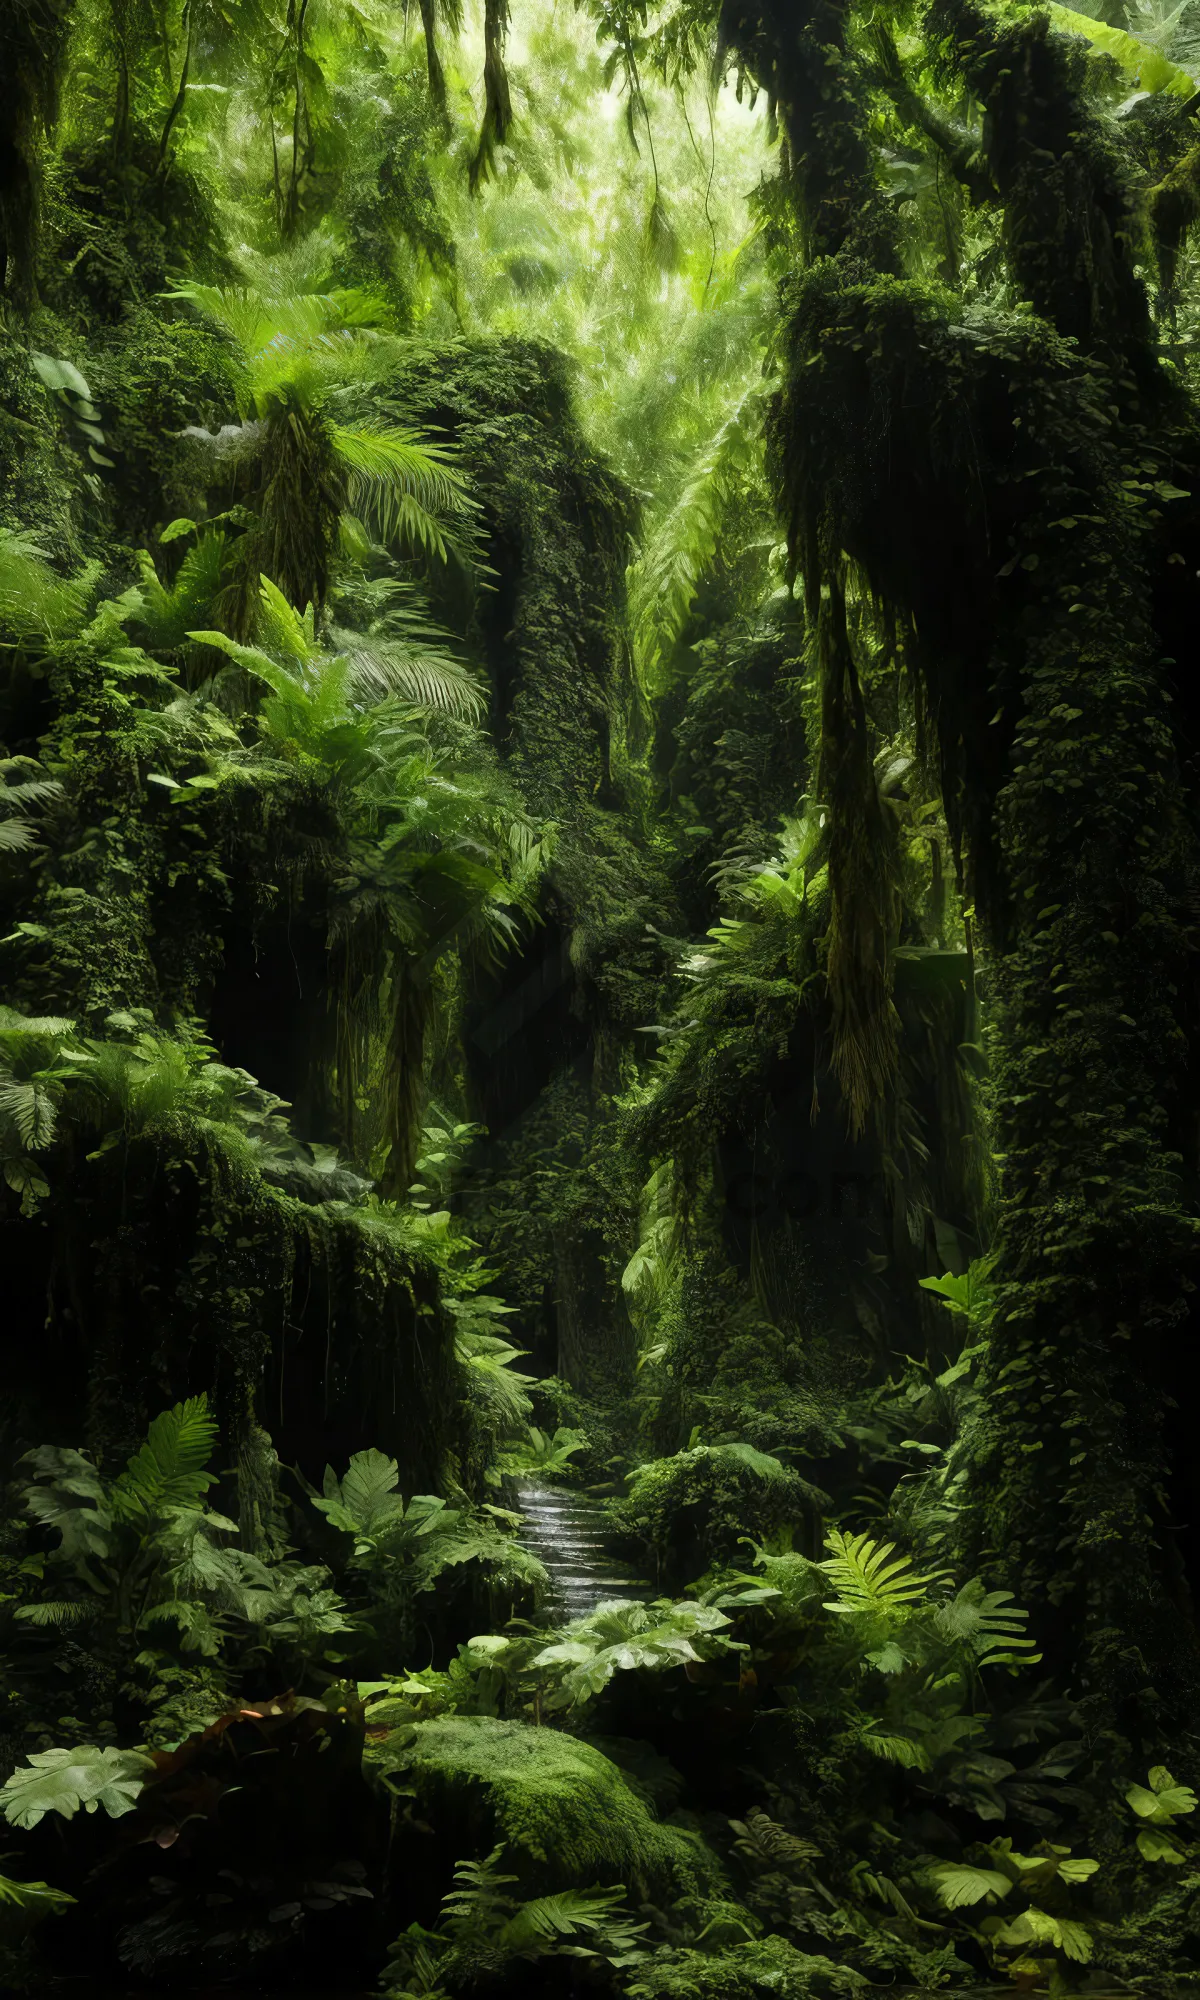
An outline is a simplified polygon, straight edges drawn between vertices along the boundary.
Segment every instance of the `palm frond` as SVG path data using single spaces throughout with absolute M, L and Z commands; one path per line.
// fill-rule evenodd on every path
M 27 851 L 36 844 L 37 830 L 32 822 L 18 818 L 0 820 L 0 853 L 17 853 Z
M 448 552 L 447 517 L 464 516 L 474 510 L 468 488 L 448 448 L 408 427 L 353 428 L 335 424 L 330 428 L 334 447 L 348 471 L 350 504 L 371 518 L 385 543 L 398 541 L 445 559 Z
M 477 721 L 485 711 L 486 694 L 467 665 L 440 651 L 417 649 L 399 640 L 365 638 L 359 634 L 335 628 L 330 634 L 331 643 L 350 665 L 352 689 L 364 699 L 379 700 L 394 697 L 411 707 L 454 716 L 464 720 Z
M 763 394 L 763 383 L 756 382 L 740 396 L 731 412 L 694 455 L 677 498 L 629 572 L 630 610 L 636 655 L 643 676 L 650 685 L 685 625 L 701 578 L 717 549 L 723 521 L 753 453 L 757 432 L 757 415 Z
M 342 332 L 384 326 L 390 317 L 390 309 L 383 296 L 358 287 L 325 292 L 297 291 L 263 292 L 251 286 L 219 287 L 188 280 L 166 296 L 190 302 L 224 332 L 239 349 L 252 369 L 265 358 L 308 348 Z

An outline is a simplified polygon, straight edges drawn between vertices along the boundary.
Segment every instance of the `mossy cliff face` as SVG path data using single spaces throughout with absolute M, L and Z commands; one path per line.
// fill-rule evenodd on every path
M 813 91 L 820 62 L 807 37 L 764 9 L 734 37 L 778 95 L 788 126 L 797 210 L 827 253 L 793 282 L 786 386 L 777 408 L 774 463 L 809 601 L 823 605 L 826 675 L 852 728 L 856 667 L 837 605 L 848 563 L 887 608 L 936 726 L 946 802 L 995 957 L 998 998 L 1001 1299 L 978 1430 L 961 1448 L 964 1547 L 995 1549 L 994 1566 L 1085 1635 L 1088 1687 L 1111 1718 L 1152 1681 L 1172 1701 L 1186 1700 L 1172 1637 L 1179 1615 L 1161 1492 L 1162 1363 L 1181 1327 L 1194 1237 L 1167 1132 L 1172 1069 L 1184 1051 L 1178 997 L 1187 952 L 1178 905 L 1184 822 L 1179 771 L 1152 613 L 1153 531 L 1170 484 L 1171 435 L 1149 438 L 1138 399 L 1168 386 L 1144 371 L 1146 310 L 1120 220 L 1130 205 L 1111 155 L 1085 119 L 1066 115 L 1075 68 L 1033 30 L 1025 64 L 1002 67 L 1008 29 L 982 9 L 965 24 L 942 9 L 949 61 L 967 66 L 990 109 L 983 144 L 1003 207 L 1014 276 L 1046 316 L 1018 322 L 964 309 L 936 287 L 892 278 L 887 254 L 863 254 L 864 221 L 849 222 L 828 193 Z M 835 930 L 880 887 L 863 780 L 852 778 L 844 727 L 838 753 L 845 784 L 831 859 Z M 886 1020 L 876 948 L 829 969 L 846 984 L 844 1030 L 869 1051 Z M 1055 164 L 1032 193 L 1032 130 L 1012 95 L 1037 99 L 1038 158 Z M 1056 226 L 1088 233 L 1090 262 L 1055 238 Z M 1096 1558 L 1104 1546 L 1139 1549 L 1132 1566 Z M 1038 62 L 1054 71 L 1055 90 L 1037 98 Z M 1058 335 L 1081 340 L 1097 360 L 1082 359 Z M 1137 1631 L 1146 1644 L 1136 1653 L 1118 1635 Z

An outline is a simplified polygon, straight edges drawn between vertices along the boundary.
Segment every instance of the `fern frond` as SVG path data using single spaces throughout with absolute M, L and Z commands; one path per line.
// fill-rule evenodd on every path
M 1036 1642 L 1025 1631 L 1029 1613 L 1013 1603 L 1012 1594 L 1004 1591 L 988 1592 L 980 1579 L 972 1579 L 962 1587 L 953 1600 L 939 1607 L 935 1615 L 938 1628 L 948 1637 L 965 1643 L 974 1655 L 976 1668 L 1035 1664 L 1041 1655 L 1033 1651 Z
M 32 822 L 18 818 L 0 820 L 0 852 L 15 853 L 27 851 L 36 844 L 37 830 Z
M 766 1871 L 800 1869 L 819 1857 L 819 1850 L 810 1843 L 790 1833 L 760 1808 L 750 1807 L 744 1821 L 732 1820 L 730 1824 L 736 1835 L 735 1850 L 753 1865 Z
M 897 1555 L 893 1543 L 881 1544 L 867 1534 L 849 1535 L 835 1529 L 826 1538 L 825 1547 L 831 1551 L 829 1558 L 818 1565 L 832 1580 L 838 1595 L 823 1608 L 841 1615 L 870 1614 L 888 1616 L 902 1614 L 925 1601 L 929 1588 L 938 1577 L 915 1574 L 910 1557 Z
M 18 1080 L 0 1069 L 0 1115 L 6 1115 L 12 1122 L 23 1145 L 30 1150 L 39 1150 L 50 1144 L 55 1134 L 57 1114 L 54 1100 L 44 1086 L 33 1080 Z
M 62 578 L 55 573 L 35 539 L 25 533 L 0 528 L 0 628 L 23 640 L 38 639 L 51 641 L 69 634 L 82 624 L 102 566 L 95 561 L 73 578 Z
M 504 1893 L 505 1888 L 518 1880 L 517 1876 L 500 1873 L 500 1862 L 504 1852 L 503 1845 L 498 1845 L 487 1858 L 481 1861 L 460 1861 L 454 1868 L 455 1888 L 441 1899 L 444 1917 L 454 1929 L 478 1928 L 487 1931 L 494 1930 L 512 1909 L 512 1899 Z
M 95 1614 L 95 1607 L 78 1600 L 66 1600 L 34 1603 L 20 1607 L 15 1615 L 18 1620 L 34 1626 L 62 1628 L 83 1624 Z
M 449 548 L 444 516 L 461 516 L 472 510 L 471 496 L 448 448 L 408 427 L 351 428 L 334 424 L 330 429 L 333 446 L 348 471 L 350 504 L 358 511 L 370 514 L 384 542 L 402 542 L 445 559 Z
M 677 499 L 652 535 L 644 551 L 629 572 L 630 608 L 636 656 L 644 679 L 650 685 L 686 623 L 702 574 L 717 550 L 723 519 L 754 449 L 757 413 L 763 394 L 763 384 L 757 381 L 741 395 L 730 414 L 695 454 Z
M 584 1934 L 602 1940 L 615 1919 L 627 1915 L 622 1910 L 625 1893 L 624 1884 L 613 1888 L 570 1889 L 524 1902 L 501 1930 L 497 1941 L 500 1948 L 521 1955 L 535 1955 L 561 1938 Z M 635 1927 L 643 1932 L 648 1926 Z
M 351 666 L 351 686 L 360 696 L 373 700 L 397 698 L 414 708 L 423 709 L 477 722 L 485 711 L 486 695 L 469 667 L 442 651 L 416 650 L 401 641 L 365 639 L 358 634 L 336 630 L 330 636 L 332 643 Z
M 217 529 L 202 533 L 185 556 L 173 584 L 164 585 L 150 556 L 143 550 L 139 557 L 143 611 L 140 617 L 153 646 L 166 650 L 183 644 L 191 628 L 210 612 L 224 581 L 224 567 L 227 545 L 226 537 Z
M 206 1468 L 217 1438 L 217 1425 L 208 1408 L 206 1396 L 200 1395 L 163 1412 L 150 1425 L 147 1438 L 112 1485 L 111 1500 L 115 1517 L 131 1519 L 145 1518 L 170 1508 L 200 1505 L 204 1494 L 216 1481 Z

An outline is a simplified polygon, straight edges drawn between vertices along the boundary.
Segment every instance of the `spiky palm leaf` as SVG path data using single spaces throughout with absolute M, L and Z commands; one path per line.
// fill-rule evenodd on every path
M 167 296 L 189 302 L 227 335 L 245 363 L 250 398 L 261 416 L 265 400 L 291 374 L 328 357 L 342 358 L 357 335 L 386 326 L 391 313 L 384 298 L 361 288 L 318 291 L 260 290 L 252 286 L 223 287 L 188 281 Z
M 755 451 L 763 389 L 760 381 L 745 391 L 713 434 L 698 448 L 689 466 L 677 498 L 651 536 L 641 556 L 629 571 L 630 606 L 636 656 L 645 681 L 650 687 L 685 625 L 703 573 L 716 552 L 725 518 Z
M 335 424 L 330 428 L 334 450 L 347 468 L 350 503 L 356 512 L 368 515 L 385 543 L 399 541 L 445 560 L 449 552 L 444 516 L 465 516 L 473 509 L 469 492 L 449 453 L 448 448 L 404 426 L 354 428 Z
M 353 688 L 366 700 L 397 699 L 414 708 L 449 715 L 473 722 L 480 719 L 486 705 L 486 695 L 469 667 L 434 647 L 419 649 L 397 639 L 365 639 L 359 634 L 333 627 L 329 641 L 350 665 Z

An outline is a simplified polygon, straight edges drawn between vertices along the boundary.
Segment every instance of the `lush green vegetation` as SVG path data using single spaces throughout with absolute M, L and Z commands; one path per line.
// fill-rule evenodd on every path
M 1096 13 L 990 0 L 0 0 L 0 1227 L 6 1283 L 0 1461 L 0 1988 L 14 1993 L 263 1990 L 462 2000 L 860 2000 L 872 1990 L 1200 1993 L 1198 1468 L 1189 1401 L 1198 1230 L 1200 722 L 1192 668 L 1200 569 L 1200 15 L 1192 1 L 1096 0 Z M 573 1616 L 523 1494 L 569 1495 L 561 1533 L 586 1570 Z M 605 1597 L 582 1521 L 634 1581 Z

